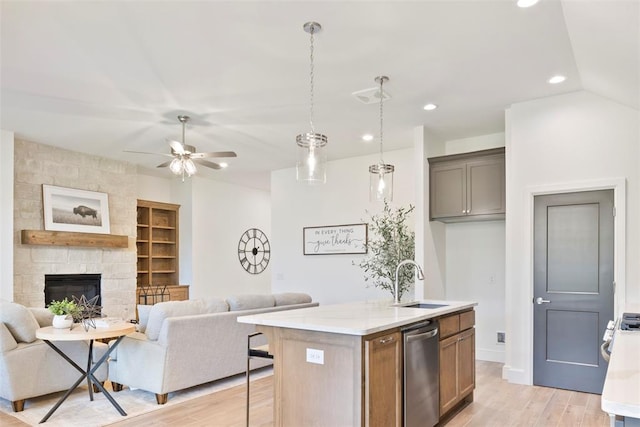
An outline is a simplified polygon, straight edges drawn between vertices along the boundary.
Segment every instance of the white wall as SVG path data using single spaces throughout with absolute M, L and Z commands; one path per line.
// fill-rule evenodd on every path
M 626 294 L 627 302 L 640 302 L 639 263 L 639 231 L 640 219 L 639 198 L 639 117 L 637 111 L 587 92 L 576 92 L 570 94 L 531 101 L 513 105 L 507 112 L 506 147 L 507 189 L 507 212 L 505 232 L 506 240 L 506 281 L 507 345 L 505 375 L 510 381 L 528 384 L 532 383 L 532 223 L 532 192 L 538 188 L 588 188 L 594 183 L 626 181 L 626 234 L 626 246 L 616 246 L 617 293 Z M 621 264 L 627 267 L 620 272 Z M 617 222 L 617 229 L 624 225 Z
M 446 266 L 447 273 L 446 298 L 450 300 L 463 300 L 479 302 L 476 308 L 476 359 L 500 362 L 504 362 L 505 345 L 496 343 L 496 331 L 505 332 L 505 221 L 482 221 L 478 222 L 452 223 L 446 225 Z
M 369 184 L 368 166 L 378 162 L 378 155 L 371 155 L 328 162 L 327 183 L 319 186 L 309 186 L 295 182 L 295 169 L 291 168 L 272 172 L 271 179 L 272 231 L 272 245 L 273 255 L 271 267 L 273 292 L 306 292 L 322 304 L 379 299 L 393 297 L 388 292 L 366 287 L 362 270 L 357 266 L 352 265 L 352 261 L 360 262 L 362 255 L 340 255 L 304 256 L 302 252 L 302 239 L 303 227 L 346 224 L 368 222 L 369 216 L 366 211 L 375 214 L 382 210 L 382 203 L 369 202 L 368 190 Z M 414 149 L 385 152 L 384 159 L 395 166 L 393 207 L 415 205 L 415 187 L 416 183 Z
M 271 240 L 271 221 L 270 196 L 268 192 L 208 179 L 196 175 L 183 181 L 169 174 L 167 178 L 139 175 L 138 180 L 138 197 L 142 199 L 180 204 L 180 283 L 190 286 L 190 300 L 212 296 L 224 297 L 235 294 L 252 293 L 271 293 L 271 263 L 263 273 L 255 275 L 247 273 L 241 266 L 238 258 L 237 247 L 241 235 L 249 228 L 260 228 Z
M 466 138 L 454 140 L 450 140 L 445 143 L 445 150 L 447 155 L 463 153 L 488 149 L 504 147 L 505 145 L 505 132 L 497 133 Z
M 271 223 L 270 196 L 268 192 L 206 179 L 197 178 L 193 181 L 192 220 L 193 282 L 190 291 L 192 299 L 210 296 L 225 296 L 250 293 L 271 293 L 271 262 L 261 274 L 251 274 L 245 271 L 240 264 L 238 256 L 238 243 L 242 234 L 249 228 L 259 228 L 272 240 Z
M 13 242 L 14 238 L 13 229 L 13 224 L 14 164 L 14 134 L 11 132 L 0 130 L 0 255 L 0 298 L 9 301 L 13 301 Z
M 173 203 L 171 194 L 172 182 L 176 179 L 170 179 L 175 177 L 168 173 L 169 177 L 165 178 L 145 175 L 138 173 L 137 178 L 137 195 L 138 199 L 160 202 Z

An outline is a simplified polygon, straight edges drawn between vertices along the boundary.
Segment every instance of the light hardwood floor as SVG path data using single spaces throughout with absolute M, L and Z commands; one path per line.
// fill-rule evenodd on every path
M 495 427 L 524 426 L 549 427 L 553 426 L 600 427 L 607 427 L 609 422 L 608 416 L 600 410 L 600 396 L 596 395 L 542 387 L 511 384 L 501 378 L 502 364 L 478 361 L 477 364 L 475 400 L 448 422 L 446 427 L 479 426 Z M 245 422 L 245 386 L 238 386 L 233 388 L 149 413 L 129 418 L 110 425 L 115 427 L 138 426 L 179 426 L 183 427 L 210 426 L 230 427 L 235 426 L 243 426 Z M 272 376 L 252 381 L 251 406 L 251 426 L 267 427 L 273 425 L 273 413 Z M 0 427 L 22 427 L 27 425 L 0 411 Z

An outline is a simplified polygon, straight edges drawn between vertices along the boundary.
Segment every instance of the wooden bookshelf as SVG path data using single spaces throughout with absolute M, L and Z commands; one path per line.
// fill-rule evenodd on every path
M 137 254 L 137 274 L 138 300 L 153 301 L 158 302 L 168 300 L 181 300 L 188 299 L 188 286 L 179 285 L 179 211 L 180 205 L 143 200 L 138 200 L 137 209 L 137 234 L 136 238 Z M 147 296 L 158 293 L 158 297 L 154 299 Z

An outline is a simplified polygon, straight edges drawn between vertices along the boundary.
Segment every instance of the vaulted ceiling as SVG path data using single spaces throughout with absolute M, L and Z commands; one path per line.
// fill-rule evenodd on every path
M 544 0 L 525 10 L 510 0 L 484 1 L 252 1 L 1 1 L 0 127 L 28 140 L 130 162 L 151 171 L 165 159 L 161 156 L 126 153 L 122 150 L 168 153 L 167 138 L 181 140 L 181 128 L 176 115 L 187 114 L 193 118 L 186 130 L 186 142 L 201 151 L 234 150 L 238 156 L 225 171 L 201 170 L 203 176 L 268 189 L 269 171 L 295 165 L 295 135 L 309 131 L 309 35 L 301 28 L 306 21 L 318 21 L 323 28 L 315 37 L 315 130 L 328 135 L 330 160 L 378 152 L 379 104 L 362 104 L 352 92 L 375 87 L 374 78 L 383 74 L 391 77 L 384 90 L 392 96 L 384 105 L 385 151 L 412 146 L 414 127 L 423 126 L 445 141 L 504 131 L 504 110 L 514 103 L 585 89 L 637 109 L 640 105 L 640 9 L 638 0 L 600 1 L 591 0 L 573 1 Z M 568 80 L 556 86 L 546 82 L 553 74 L 564 74 Z M 377 135 L 373 142 L 362 142 L 363 133 Z M 440 108 L 426 112 L 422 107 L 430 101 Z

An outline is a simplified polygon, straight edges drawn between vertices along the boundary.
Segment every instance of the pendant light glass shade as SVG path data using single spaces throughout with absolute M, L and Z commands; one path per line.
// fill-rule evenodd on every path
M 326 168 L 327 158 L 326 147 L 328 140 L 326 136 L 315 132 L 313 121 L 314 71 L 313 58 L 314 60 L 314 34 L 321 29 L 320 23 L 312 22 L 306 22 L 303 27 L 304 31 L 310 34 L 310 125 L 311 131 L 296 136 L 297 150 L 296 176 L 297 182 L 305 182 L 309 184 L 322 184 L 326 182 Z
M 393 201 L 393 180 L 394 166 L 390 164 L 385 164 L 381 163 L 379 164 L 369 166 L 370 178 L 370 187 L 369 191 L 370 197 L 370 201 Z
M 306 133 L 296 137 L 296 141 L 298 146 L 298 150 L 296 169 L 297 180 L 300 182 L 305 182 L 309 184 L 321 184 L 326 182 L 326 171 L 327 155 L 326 151 L 327 137 L 321 134 Z
M 380 162 L 376 164 L 369 166 L 370 180 L 369 197 L 371 201 L 393 201 L 393 175 L 395 169 L 393 165 L 385 163 L 383 159 L 383 102 L 384 98 L 383 83 L 390 79 L 386 76 L 375 77 L 375 81 L 380 84 L 379 94 L 380 102 Z

